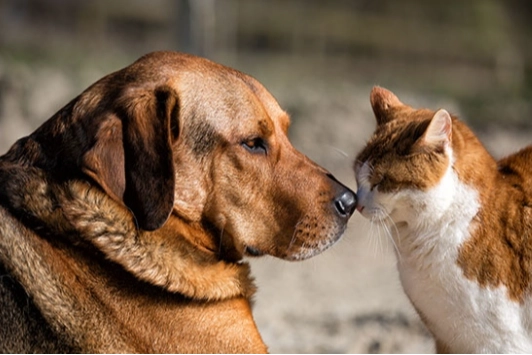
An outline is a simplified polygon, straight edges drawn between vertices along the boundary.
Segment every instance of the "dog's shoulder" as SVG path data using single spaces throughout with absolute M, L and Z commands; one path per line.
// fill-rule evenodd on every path
M 55 332 L 51 328 L 24 289 L 20 284 L 7 270 L 0 261 L 0 352 L 5 353 L 60 353 L 73 352 L 76 350 L 65 344 L 67 343 Z
M 6 244 L 13 243 L 18 243 L 19 233 L 23 233 L 23 225 L 0 205 L 0 353 L 61 353 L 74 351 L 56 331 L 49 325 L 32 299 L 21 284 L 8 268 L 9 248 Z

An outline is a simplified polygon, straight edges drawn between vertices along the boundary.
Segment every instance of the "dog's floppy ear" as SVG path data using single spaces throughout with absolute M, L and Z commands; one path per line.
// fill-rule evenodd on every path
M 81 169 L 91 177 L 112 197 L 123 202 L 134 214 L 140 228 L 148 231 L 157 229 L 165 223 L 173 208 L 175 179 L 172 149 L 172 145 L 178 135 L 178 98 L 174 91 L 165 85 L 154 90 L 132 89 L 125 91 L 115 103 L 114 111 L 101 125 L 96 137 L 96 143 L 84 156 Z

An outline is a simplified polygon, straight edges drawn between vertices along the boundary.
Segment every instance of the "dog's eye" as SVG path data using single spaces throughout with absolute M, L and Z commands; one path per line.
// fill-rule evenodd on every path
M 267 145 L 265 141 L 261 138 L 251 138 L 253 139 L 248 139 L 242 142 L 243 147 L 249 151 L 250 152 L 257 154 L 266 154 L 267 152 Z

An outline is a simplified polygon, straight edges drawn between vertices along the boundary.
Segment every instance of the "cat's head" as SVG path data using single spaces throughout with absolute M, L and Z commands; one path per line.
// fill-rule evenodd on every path
M 451 145 L 453 119 L 446 110 L 433 111 L 425 109 L 415 109 L 402 103 L 392 92 L 380 87 L 373 87 L 370 98 L 377 123 L 375 131 L 365 147 L 358 155 L 355 164 L 355 171 L 358 188 L 358 210 L 366 217 L 373 220 L 381 220 L 390 219 L 396 223 L 408 221 L 423 208 L 436 208 L 430 204 L 432 199 L 438 199 L 438 205 L 445 204 L 449 197 L 446 191 L 445 177 L 450 170 L 453 158 L 453 153 Z

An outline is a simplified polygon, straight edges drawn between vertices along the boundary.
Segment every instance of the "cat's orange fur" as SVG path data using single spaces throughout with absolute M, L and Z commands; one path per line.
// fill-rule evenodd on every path
M 429 329 L 435 335 L 438 352 L 532 352 L 532 346 L 532 145 L 497 162 L 465 124 L 443 110 L 416 109 L 404 104 L 392 92 L 376 86 L 371 93 L 371 102 L 377 121 L 375 132 L 357 158 L 355 168 L 359 190 L 359 211 L 374 222 L 387 224 L 398 247 L 399 260 L 398 265 L 403 287 Z
M 482 208 L 475 220 L 478 224 L 477 230 L 472 234 L 470 239 L 461 247 L 458 262 L 466 277 L 474 280 L 484 287 L 497 287 L 502 284 L 508 289 L 508 296 L 514 301 L 523 303 L 526 296 L 530 296 L 532 273 L 532 145 L 499 161 L 495 169 L 484 169 L 479 172 L 483 177 L 478 179 L 477 184 L 484 184 L 482 199 Z

